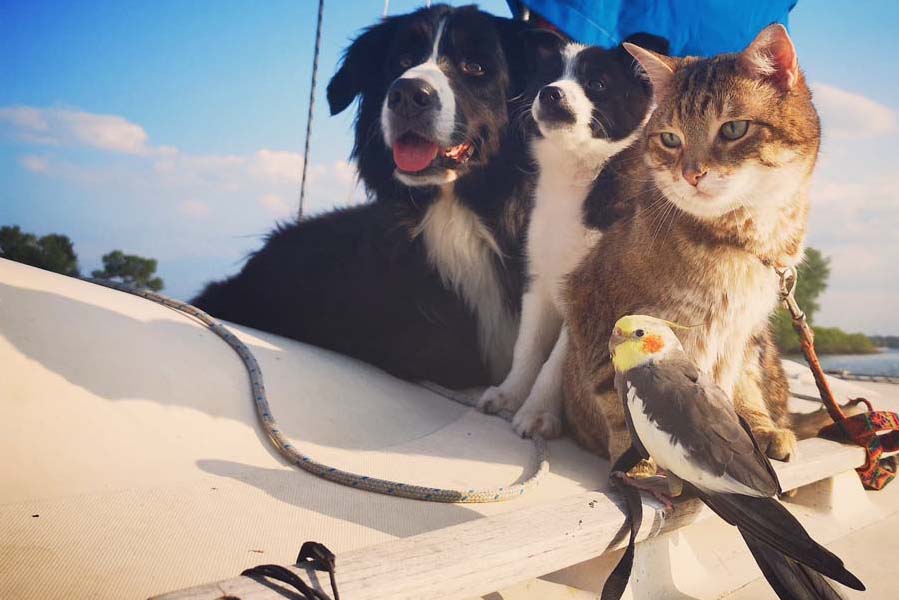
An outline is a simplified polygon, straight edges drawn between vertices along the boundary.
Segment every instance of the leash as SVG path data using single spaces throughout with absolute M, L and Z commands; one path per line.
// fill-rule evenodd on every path
M 533 438 L 535 450 L 535 468 L 533 474 L 520 483 L 502 487 L 482 489 L 451 489 L 420 486 L 362 475 L 342 470 L 322 463 L 299 451 L 281 432 L 268 403 L 261 368 L 249 348 L 223 325 L 205 312 L 189 304 L 146 290 L 133 288 L 114 281 L 91 279 L 85 279 L 93 283 L 144 298 L 195 318 L 228 344 L 240 357 L 247 370 L 258 419 L 273 444 L 283 458 L 302 469 L 326 480 L 350 487 L 376 493 L 424 501 L 454 503 L 483 503 L 503 501 L 522 495 L 529 489 L 537 485 L 549 470 L 548 453 L 545 441 L 539 435 Z M 450 399 L 470 406 L 474 406 L 474 400 L 464 395 L 451 393 L 438 386 L 432 384 L 426 387 Z
M 795 267 L 774 267 L 780 279 L 780 297 L 790 314 L 793 326 L 799 337 L 803 354 L 812 373 L 822 401 L 834 423 L 825 427 L 819 432 L 819 436 L 835 441 L 859 445 L 865 449 L 866 457 L 864 465 L 856 469 L 865 489 L 880 490 L 896 477 L 897 460 L 893 457 L 881 457 L 884 452 L 899 451 L 899 414 L 889 411 L 875 411 L 867 398 L 856 398 L 851 400 L 852 404 L 864 403 L 868 411 L 848 417 L 836 401 L 816 354 L 814 346 L 814 333 L 807 321 L 806 316 L 796 302 L 794 293 L 798 277 Z
M 243 571 L 241 575 L 257 580 L 264 579 L 273 579 L 292 586 L 300 595 L 303 600 L 340 600 L 340 595 L 336 583 L 336 557 L 327 547 L 320 543 L 312 541 L 307 541 L 302 546 L 296 561 L 297 566 L 305 564 L 317 571 L 326 571 L 329 577 L 333 598 L 322 592 L 311 587 L 302 580 L 297 574 L 282 566 L 273 564 L 263 564 Z
M 628 514 L 627 525 L 630 530 L 628 545 L 620 560 L 608 577 L 602 588 L 600 600 L 618 600 L 622 597 L 630 579 L 635 553 L 636 540 L 643 518 L 642 498 L 639 490 L 622 482 L 610 477 L 612 483 L 624 497 L 627 506 Z M 617 472 L 626 473 L 639 463 L 641 458 L 634 447 L 630 446 L 626 452 L 620 456 L 611 468 L 610 474 Z

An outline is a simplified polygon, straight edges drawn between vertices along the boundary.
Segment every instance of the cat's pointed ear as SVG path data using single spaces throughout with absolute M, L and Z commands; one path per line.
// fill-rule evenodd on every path
M 752 76 L 771 80 L 783 90 L 790 90 L 799 81 L 799 70 L 796 50 L 784 26 L 780 24 L 773 24 L 762 30 L 755 39 L 740 55 L 740 60 L 743 67 L 749 71 Z
M 640 65 L 647 75 L 652 85 L 654 95 L 656 99 L 660 98 L 665 95 L 667 89 L 674 74 L 676 66 L 676 62 L 671 58 L 643 48 L 634 44 L 627 42 L 623 42 L 623 47 Z

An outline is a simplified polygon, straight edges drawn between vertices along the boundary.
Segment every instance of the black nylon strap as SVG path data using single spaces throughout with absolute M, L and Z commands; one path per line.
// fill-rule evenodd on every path
M 294 572 L 280 565 L 264 564 L 243 571 L 240 575 L 256 579 L 268 578 L 276 580 L 291 586 L 298 592 L 304 600 L 332 600 L 328 595 L 309 586 Z M 336 586 L 335 575 L 335 555 L 325 546 L 317 542 L 307 541 L 302 546 L 296 562 L 300 564 L 310 564 L 315 570 L 328 572 L 334 600 L 339 600 L 339 593 Z
M 622 596 L 629 581 L 633 565 L 636 538 L 642 522 L 643 510 L 641 496 L 639 490 L 628 485 L 620 485 L 617 481 L 613 480 L 616 486 L 625 499 L 627 504 L 629 515 L 630 535 L 628 545 L 622 557 L 605 582 L 601 593 L 600 600 L 619 600 Z M 621 472 L 626 473 L 635 466 L 641 459 L 640 455 L 632 445 L 613 465 L 611 472 Z

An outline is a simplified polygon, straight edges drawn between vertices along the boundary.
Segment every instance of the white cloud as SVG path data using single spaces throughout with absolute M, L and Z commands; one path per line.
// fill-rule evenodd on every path
M 49 169 L 49 163 L 45 157 L 30 155 L 21 157 L 20 162 L 21 166 L 27 170 L 36 173 L 46 173 Z
M 0 122 L 6 122 L 16 137 L 31 143 L 59 146 L 83 146 L 111 152 L 138 155 L 158 153 L 164 154 L 171 152 L 172 148 L 164 147 L 156 148 L 148 145 L 148 135 L 142 127 L 120 116 L 90 113 L 74 109 L 60 108 L 38 108 L 22 106 L 0 108 Z
M 880 136 L 897 131 L 897 115 L 892 109 L 866 97 L 837 87 L 819 82 L 812 84 L 815 104 L 821 118 L 824 137 L 831 137 L 837 139 L 862 139 Z
M 52 183 L 53 193 L 37 195 L 32 202 L 34 214 L 61 214 L 54 227 L 75 237 L 83 264 L 98 263 L 101 254 L 117 247 L 158 259 L 167 291 L 185 299 L 198 290 L 200 283 L 232 272 L 247 254 L 260 247 L 260 238 L 279 220 L 290 220 L 295 214 L 302 164 L 302 154 L 286 150 L 266 148 L 243 154 L 192 154 L 170 146 L 150 145 L 146 130 L 123 117 L 57 109 L 22 107 L 0 107 L 0 134 L 9 133 L 26 146 L 53 146 L 40 152 L 25 152 L 17 158 L 19 167 Z M 304 213 L 313 214 L 366 200 L 355 180 L 355 168 L 344 160 L 325 163 L 310 162 Z M 84 156 L 83 149 L 104 150 L 106 156 Z M 71 208 L 60 213 L 55 209 L 63 201 Z
M 22 106 L 16 106 L 14 107 L 0 108 L 0 121 L 5 121 L 22 130 L 39 131 L 46 131 L 49 126 L 43 117 L 40 109 Z
M 270 211 L 274 215 L 278 217 L 285 217 L 291 214 L 293 210 L 289 204 L 279 195 L 270 193 L 259 197 L 257 201 L 259 205 Z
M 192 199 L 183 202 L 179 207 L 180 212 L 184 215 L 196 219 L 205 219 L 209 217 L 211 213 L 210 206 L 206 203 L 198 200 Z
M 256 152 L 251 161 L 250 168 L 252 173 L 261 177 L 270 179 L 295 181 L 299 179 L 302 168 L 303 154 L 289 152 L 263 149 Z

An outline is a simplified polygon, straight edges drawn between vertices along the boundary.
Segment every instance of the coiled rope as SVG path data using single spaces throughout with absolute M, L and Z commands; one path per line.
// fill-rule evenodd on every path
M 105 280 L 86 279 L 96 284 L 138 296 L 168 307 L 197 319 L 224 341 L 238 354 L 247 369 L 251 390 L 259 421 L 279 453 L 289 462 L 321 478 L 350 487 L 382 494 L 426 501 L 453 503 L 484 503 L 501 501 L 520 496 L 532 487 L 536 486 L 549 469 L 547 448 L 544 439 L 534 437 L 535 457 L 534 473 L 520 483 L 489 489 L 450 489 L 420 486 L 362 475 L 342 470 L 319 462 L 298 450 L 281 432 L 268 403 L 261 368 L 249 348 L 222 324 L 203 311 L 191 305 L 147 290 L 135 289 L 117 282 Z M 434 384 L 426 384 L 425 387 L 459 403 L 471 406 L 475 403 L 469 396 L 452 392 Z

